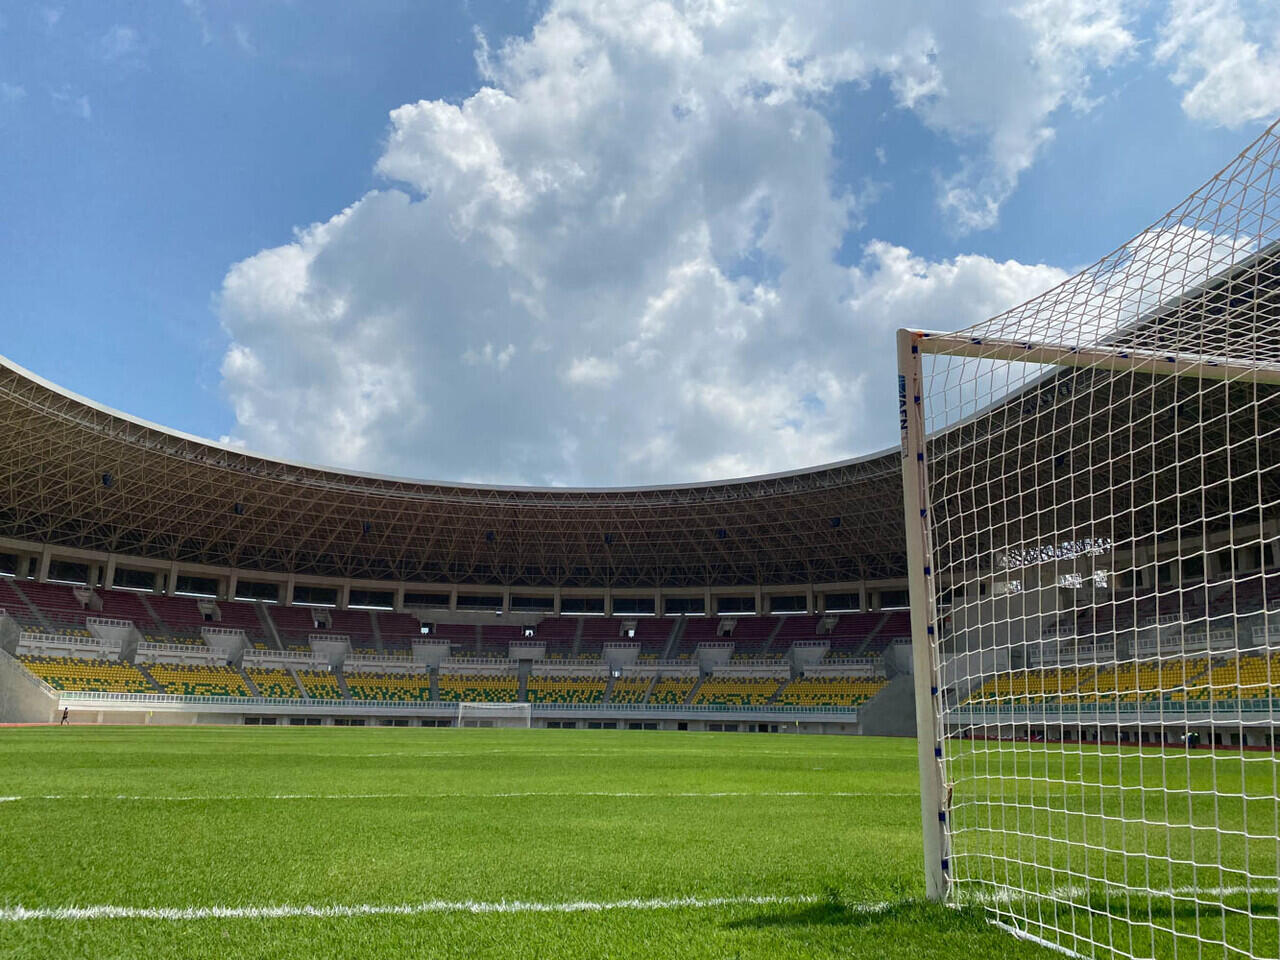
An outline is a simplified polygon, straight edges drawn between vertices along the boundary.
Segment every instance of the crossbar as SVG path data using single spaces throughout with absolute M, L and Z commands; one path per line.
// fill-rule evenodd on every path
M 922 353 L 958 356 L 1002 361 L 1192 377 L 1215 380 L 1240 380 L 1280 385 L 1280 365 L 1271 363 L 1251 365 L 1225 359 L 1193 354 L 1181 354 L 1130 348 L 1074 347 L 998 338 L 974 337 L 938 332 L 911 330 L 909 336 Z

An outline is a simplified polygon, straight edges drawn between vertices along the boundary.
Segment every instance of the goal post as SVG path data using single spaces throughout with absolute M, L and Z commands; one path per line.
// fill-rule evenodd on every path
M 1280 315 L 1280 141 L 1273 126 L 1208 184 L 1158 223 L 1095 265 L 1032 301 L 957 334 L 898 331 L 899 399 L 907 570 L 910 591 L 926 893 L 952 904 L 973 906 L 1014 933 L 1079 957 L 1280 957 Z
M 455 726 L 462 727 L 485 727 L 526 728 L 531 727 L 532 704 L 527 703 L 459 702 Z

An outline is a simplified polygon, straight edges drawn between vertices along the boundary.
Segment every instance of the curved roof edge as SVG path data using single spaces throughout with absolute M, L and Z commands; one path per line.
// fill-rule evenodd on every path
M 546 486 L 511 484 L 488 484 L 397 476 L 287 459 L 216 441 L 157 423 L 108 406 L 62 386 L 36 373 L 1 354 L 0 366 L 60 396 L 101 413 L 168 436 L 223 452 L 291 468 L 360 479 L 424 487 L 537 494 L 602 494 L 635 493 L 705 489 L 724 486 L 745 485 L 767 481 L 812 475 L 899 455 L 898 448 L 893 446 L 875 452 L 815 465 L 770 473 L 703 481 L 626 486 Z

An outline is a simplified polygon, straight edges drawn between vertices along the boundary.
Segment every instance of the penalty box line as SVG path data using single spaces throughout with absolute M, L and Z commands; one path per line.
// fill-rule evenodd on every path
M 618 911 L 652 911 L 750 906 L 804 905 L 822 902 L 824 898 L 811 895 L 782 896 L 760 895 L 750 896 L 697 898 L 688 897 L 599 901 L 540 902 L 530 901 L 457 901 L 437 900 L 397 904 L 228 906 L 184 907 L 140 907 L 105 905 L 32 908 L 20 906 L 0 907 L 0 922 L 110 920 L 115 919 L 177 921 L 217 919 L 356 918 L 370 916 L 410 916 L 428 914 L 570 914 Z M 846 909 L 864 913 L 882 912 L 892 905 L 887 902 L 846 905 Z
M 448 792 L 325 793 L 272 794 L 268 795 L 236 794 L 206 795 L 42 794 L 0 796 L 0 803 L 14 803 L 44 801 L 125 801 L 148 802 L 212 802 L 415 799 L 426 800 L 557 798 L 677 799 L 772 798 L 885 798 L 918 797 L 914 792 L 840 791 L 751 791 L 679 792 L 539 791 L 513 791 L 482 793 Z

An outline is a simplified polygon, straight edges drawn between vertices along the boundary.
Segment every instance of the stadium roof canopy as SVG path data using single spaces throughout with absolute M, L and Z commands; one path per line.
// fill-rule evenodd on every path
M 787 473 L 698 484 L 628 488 L 534 488 L 427 482 L 339 471 L 256 455 L 154 425 L 78 397 L 0 357 L 0 549 L 6 542 L 248 573 L 406 584 L 601 590 L 849 585 L 902 579 L 907 571 L 898 450 Z M 1052 290 L 951 338 L 970 359 L 968 367 L 942 356 L 936 379 L 964 411 L 984 390 L 995 399 L 957 422 L 932 422 L 928 468 L 938 489 L 932 524 L 967 516 L 984 535 L 958 539 L 959 561 L 1067 537 L 1108 535 L 1118 546 L 1196 528 L 1204 536 L 1248 512 L 1269 529 L 1280 492 L 1280 230 L 1273 173 L 1280 168 L 1280 134 L 1274 124 L 1208 183 L 1139 236 Z M 1159 364 L 1188 358 L 1249 373 L 1224 375 L 1221 391 L 1202 391 L 1195 379 L 1164 375 Z M 1101 531 L 1092 507 L 1093 477 L 1105 469 L 1112 476 L 1107 530 Z M 1120 369 L 1066 358 L 1081 349 L 1127 357 L 1142 352 L 1152 361 Z M 1047 367 L 1014 362 L 1043 347 L 1059 352 Z M 973 498 L 994 476 L 1006 484 L 1000 497 Z M 1248 467 L 1254 489 L 1225 482 Z M 1203 468 L 1193 479 L 1178 467 L 1190 459 Z
M 0 537 L 29 543 L 201 566 L 358 580 L 459 585 L 614 588 L 709 587 L 858 582 L 904 575 L 900 470 L 897 451 L 792 472 L 720 482 L 641 488 L 529 488 L 426 482 L 347 472 L 264 457 L 166 429 L 78 397 L 0 357 Z

